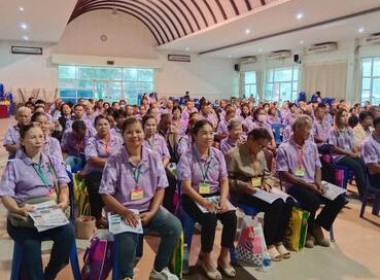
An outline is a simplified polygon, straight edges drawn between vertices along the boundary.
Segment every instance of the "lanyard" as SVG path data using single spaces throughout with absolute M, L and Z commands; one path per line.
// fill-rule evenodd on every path
M 104 141 L 103 145 L 104 147 L 105 152 L 108 154 L 110 154 L 111 150 L 110 141 L 110 136 L 108 135 Z
M 33 163 L 32 165 L 36 172 L 39 177 L 45 186 L 45 187 L 49 188 L 49 183 L 48 183 L 45 175 L 42 170 L 40 165 L 36 163 Z
M 195 148 L 195 153 L 197 160 L 198 165 L 201 172 L 203 178 L 203 182 L 205 182 L 211 163 L 212 155 L 212 151 L 210 147 L 209 151 L 209 157 L 210 159 L 205 170 L 204 170 L 202 166 L 200 157 L 199 152 L 197 148 Z
M 140 179 L 141 173 L 142 173 L 141 171 L 142 165 L 141 165 L 137 167 L 136 167 L 131 163 L 130 163 L 133 176 L 133 178 L 136 184 L 136 189 L 137 187 L 137 185 Z
M 306 146 L 305 143 L 302 147 L 302 149 L 299 149 L 298 145 L 296 145 L 297 155 L 298 153 L 299 168 L 301 168 L 303 164 L 303 156 L 305 149 Z
M 148 142 L 149 147 L 153 150 L 154 150 L 154 137 L 152 141 L 151 141 L 148 139 L 145 140 Z

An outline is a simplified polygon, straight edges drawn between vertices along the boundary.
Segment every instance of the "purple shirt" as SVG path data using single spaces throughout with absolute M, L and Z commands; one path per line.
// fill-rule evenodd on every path
M 101 183 L 99 189 L 99 194 L 106 194 L 114 196 L 120 203 L 130 209 L 140 210 L 140 212 L 149 210 L 151 202 L 157 190 L 165 188 L 168 186 L 168 180 L 159 154 L 152 150 L 142 146 L 141 160 L 137 166 L 135 166 L 129 161 L 129 157 L 126 148 L 122 147 L 118 152 L 110 156 L 104 168 Z M 131 193 L 137 187 L 145 192 L 142 199 L 134 200 L 131 199 Z M 139 168 L 141 172 L 140 178 L 136 184 L 133 169 L 136 169 L 136 176 L 138 173 Z
M 324 118 L 324 120 L 325 120 L 332 125 L 334 124 L 334 120 L 333 116 L 329 113 L 327 113 Z
M 354 143 L 353 132 L 351 128 L 348 128 L 343 131 L 341 131 L 335 127 L 332 127 L 329 132 L 329 143 L 334 145 L 342 149 L 351 151 L 354 147 Z M 332 154 L 333 161 L 336 162 L 345 157 L 346 156 L 342 155 Z
M 362 157 L 365 164 L 373 163 L 380 164 L 380 143 L 374 139 L 373 135 L 369 135 L 364 141 L 362 145 Z
M 281 172 L 282 171 L 289 172 L 295 175 L 297 169 L 302 168 L 305 170 L 305 175 L 302 177 L 298 177 L 305 181 L 311 183 L 315 181 L 315 171 L 317 167 L 320 168 L 321 164 L 319 157 L 318 150 L 316 144 L 311 141 L 307 140 L 304 145 L 304 149 L 300 146 L 290 137 L 289 141 L 283 142 L 279 147 L 277 151 L 276 164 L 277 162 L 277 171 Z M 303 149 L 302 158 L 302 163 L 300 163 L 300 154 Z M 286 188 L 290 186 L 290 183 L 284 182 Z
M 111 128 L 110 132 L 115 136 L 121 138 L 123 141 L 123 136 L 122 129 L 119 128 L 115 126 L 116 127 Z
M 327 143 L 329 139 L 329 132 L 331 128 L 331 124 L 324 119 L 323 121 L 318 121 L 320 120 L 315 119 L 313 123 L 312 132 L 313 136 L 318 138 L 322 140 L 325 143 Z M 319 145 L 323 144 L 323 143 L 319 143 Z
M 220 134 L 229 134 L 229 133 L 226 121 L 224 120 L 222 121 L 220 121 L 217 128 L 217 133 Z
M 277 116 L 273 116 L 269 115 L 271 116 L 268 115 L 266 119 L 266 121 L 268 125 L 272 126 L 272 124 L 281 124 L 280 118 Z
M 143 145 L 149 149 L 151 149 L 157 152 L 161 157 L 161 159 L 168 158 L 170 158 L 170 152 L 169 152 L 165 138 L 157 133 L 154 135 L 152 140 L 149 140 L 145 139 Z
M 187 135 L 186 135 L 182 137 L 181 137 L 178 142 L 177 147 L 177 152 L 179 156 L 180 156 L 188 151 L 187 150 L 191 149 L 192 145 L 192 140 L 191 136 Z
M 20 129 L 18 125 L 17 125 L 10 127 L 7 131 L 3 141 L 3 145 L 5 146 L 10 145 L 15 145 L 19 146 L 20 142 Z
M 230 139 L 230 137 L 224 138 L 226 139 L 221 140 L 219 148 L 221 152 L 225 155 L 228 151 L 235 147 L 246 140 L 244 136 L 240 136 L 242 137 L 236 141 L 235 142 Z
M 253 117 L 251 116 L 249 116 L 243 120 L 242 123 L 243 127 L 245 127 L 249 132 L 249 127 L 251 126 L 253 122 Z
M 93 121 L 92 121 L 89 119 L 85 117 L 81 120 L 85 123 L 87 130 L 93 130 L 94 128 L 94 126 Z M 65 130 L 71 130 L 73 122 L 78 119 L 69 119 L 66 121 Z M 95 135 L 96 131 L 95 133 L 92 134 Z
M 189 111 L 186 107 L 182 112 L 181 116 L 181 120 L 183 120 L 187 123 L 188 123 L 190 115 L 190 113 L 194 112 L 198 112 L 198 111 L 195 107 L 191 109 L 193 110 Z
M 220 180 L 228 177 L 225 160 L 223 153 L 217 149 L 213 147 L 209 148 L 211 149 L 210 157 L 208 157 L 207 162 L 205 158 L 200 159 L 200 165 L 202 166 L 203 172 L 206 172 L 207 166 L 209 165 L 208 171 L 204 179 L 197 158 L 198 152 L 196 149 L 196 145 L 194 144 L 191 149 L 186 152 L 180 159 L 177 170 L 178 170 L 178 179 L 182 181 L 183 180 L 190 180 L 193 188 L 197 191 L 199 191 L 199 183 L 205 182 L 210 184 L 210 193 L 215 193 L 219 192 L 220 186 Z
M 45 142 L 43 146 L 42 151 L 44 154 L 49 155 L 54 158 L 55 158 L 62 163 L 64 162 L 61 147 L 61 145 L 57 139 L 53 137 L 47 136 Z
M 253 121 L 255 122 L 252 122 L 248 128 L 248 132 L 249 132 L 256 128 L 262 128 L 266 129 L 269 133 L 271 136 L 273 140 L 274 138 L 273 132 L 271 126 L 266 123 L 262 123 L 257 121 Z
M 108 157 L 121 148 L 123 144 L 123 140 L 118 137 L 114 135 L 110 134 L 109 142 L 99 138 L 98 134 L 94 137 L 92 137 L 87 140 L 85 148 L 85 155 L 87 163 L 84 169 L 84 173 L 87 174 L 93 172 L 102 172 L 103 168 L 95 166 L 87 161 L 92 157 L 108 158 Z
M 55 183 L 63 184 L 71 182 L 67 175 L 66 170 L 62 162 L 56 158 L 45 155 L 41 152 L 40 165 L 41 169 L 46 178 L 47 186 L 44 183 L 33 167 L 33 162 L 21 149 L 13 160 L 9 160 L 3 175 L 0 185 L 0 196 L 8 196 L 14 198 L 19 203 L 20 203 L 33 198 L 47 196 L 53 192 Z
M 205 117 L 202 113 L 200 116 L 200 119 L 204 119 L 209 121 L 212 124 L 214 131 L 218 125 L 218 119 L 211 113 L 206 116 Z
M 87 129 L 86 135 L 84 138 L 80 139 L 75 135 L 73 131 L 69 130 L 70 131 L 65 131 L 63 135 L 61 144 L 62 150 L 68 153 L 68 155 L 80 157 L 79 156 L 85 155 L 84 154 L 85 145 L 88 139 L 92 137 L 89 134 Z
M 290 114 L 287 114 L 283 122 L 283 124 L 287 126 L 288 125 L 292 125 L 295 120 L 297 116 L 297 115 L 293 113 L 288 113 Z

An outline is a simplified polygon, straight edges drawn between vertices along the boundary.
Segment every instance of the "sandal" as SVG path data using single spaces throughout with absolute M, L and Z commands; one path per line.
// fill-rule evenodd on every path
M 288 251 L 282 243 L 281 243 L 276 246 L 277 250 L 280 254 L 283 259 L 289 259 L 291 256 L 290 252 Z
M 281 261 L 281 259 L 282 259 L 280 254 L 277 250 L 275 246 L 272 246 L 272 247 L 268 249 L 268 252 L 270 257 L 272 261 L 277 262 Z
M 206 264 L 203 262 L 201 262 L 201 266 L 206 275 L 209 279 L 216 280 L 222 280 L 222 276 L 220 272 L 216 269 L 212 271 L 207 269 Z
M 218 267 L 222 274 L 230 278 L 234 278 L 236 275 L 236 270 L 231 266 L 224 267 L 219 264 L 218 263 Z

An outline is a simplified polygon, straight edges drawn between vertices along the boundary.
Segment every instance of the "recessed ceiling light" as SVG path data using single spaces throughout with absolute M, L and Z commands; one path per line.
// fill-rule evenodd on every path
M 26 41 L 30 40 L 29 39 L 29 37 L 25 35 L 24 37 L 23 35 L 23 39 Z
M 300 44 L 304 44 L 304 40 L 302 40 L 301 39 Z
M 24 7 L 20 6 L 19 9 L 19 11 L 22 11 L 20 12 L 24 11 Z
M 245 31 L 245 34 L 250 34 L 251 32 L 251 31 L 248 27 Z
M 358 31 L 359 33 L 363 33 L 364 32 L 364 28 L 359 28 Z
M 20 28 L 24 29 L 24 30 L 28 28 L 28 25 L 25 23 L 21 23 L 20 26 Z
M 301 20 L 304 16 L 305 15 L 301 12 L 299 12 L 299 14 L 298 12 L 296 16 L 297 20 Z
M 188 47 L 187 46 L 185 50 L 187 51 L 190 51 L 190 48 Z
M 232 55 L 228 55 L 228 58 L 232 58 Z

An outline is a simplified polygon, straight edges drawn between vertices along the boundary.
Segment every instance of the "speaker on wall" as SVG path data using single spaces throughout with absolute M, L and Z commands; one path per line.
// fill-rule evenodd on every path
M 293 57 L 294 62 L 298 64 L 301 64 L 302 62 L 300 56 L 297 54 L 296 53 Z
M 235 71 L 239 72 L 240 70 L 240 64 L 234 64 L 234 67 Z

